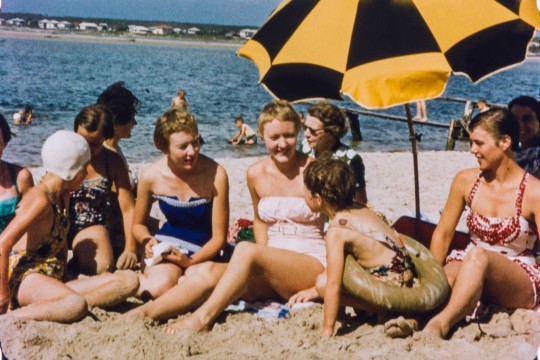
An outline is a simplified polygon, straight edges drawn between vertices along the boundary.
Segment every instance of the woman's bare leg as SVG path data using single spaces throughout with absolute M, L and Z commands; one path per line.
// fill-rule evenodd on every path
M 166 327 L 165 331 L 169 332 L 182 331 L 199 331 L 208 329 L 223 310 L 230 304 L 242 296 L 249 300 L 261 299 L 268 297 L 279 297 L 287 299 L 298 291 L 314 286 L 317 277 L 324 269 L 320 262 L 310 256 L 286 250 L 273 248 L 252 243 L 242 242 L 236 248 L 232 258 L 224 274 L 209 298 L 199 309 L 189 316 L 172 325 Z
M 84 296 L 88 305 L 94 307 L 107 308 L 115 306 L 123 302 L 128 298 L 135 295 L 139 286 L 139 277 L 135 272 L 127 270 L 111 273 L 106 273 L 86 278 L 75 280 L 65 284 L 79 294 Z
M 193 309 L 198 306 L 208 298 L 226 269 L 227 264 L 223 263 L 206 262 L 194 266 L 187 269 L 185 276 L 180 277 L 178 284 L 166 292 L 154 301 L 145 304 L 127 313 L 128 316 L 133 315 L 143 318 L 149 317 L 155 320 L 162 320 L 171 318 L 185 313 Z
M 144 300 L 156 299 L 162 295 L 177 284 L 179 279 L 182 274 L 182 269 L 176 265 L 171 263 L 164 262 L 148 267 L 144 268 L 144 273 L 139 275 L 139 279 L 140 285 L 138 290 L 136 296 Z
M 115 266 L 113 252 L 108 231 L 103 225 L 95 225 L 81 230 L 75 237 L 73 241 L 73 260 L 75 261 L 77 272 L 90 275 L 100 274 L 106 272 L 114 272 Z
M 53 278 L 38 273 L 30 275 L 24 279 L 19 288 L 18 293 L 18 302 L 21 307 L 4 315 L 4 316 L 17 318 L 68 323 L 74 322 L 83 318 L 87 312 L 87 304 L 85 298 L 77 293 L 61 282 Z
M 499 254 L 476 247 L 465 257 L 455 281 L 449 301 L 442 311 L 427 323 L 425 330 L 442 338 L 446 337 L 451 327 L 462 319 L 473 310 L 480 298 L 488 299 L 490 303 L 509 308 L 529 308 L 533 306 L 534 298 L 534 291 L 530 280 L 525 271 L 516 263 Z

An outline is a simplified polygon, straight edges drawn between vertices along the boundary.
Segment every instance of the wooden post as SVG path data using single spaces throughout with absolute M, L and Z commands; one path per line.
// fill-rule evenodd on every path
M 411 110 L 409 104 L 405 104 L 405 108 L 408 122 L 409 133 L 409 137 L 411 142 L 413 158 L 414 181 L 415 195 L 415 205 L 416 219 L 420 221 L 420 203 L 419 190 L 418 165 L 417 146 L 418 138 L 415 132 L 414 127 Z

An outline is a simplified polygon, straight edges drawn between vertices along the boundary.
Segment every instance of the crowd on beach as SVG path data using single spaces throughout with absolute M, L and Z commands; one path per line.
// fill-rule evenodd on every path
M 41 153 L 45 174 L 36 185 L 29 169 L 0 160 L 0 316 L 70 323 L 86 317 L 89 307 L 112 308 L 135 296 L 143 302 L 124 315 L 161 321 L 188 314 L 162 327 L 165 332 L 208 331 L 225 308 L 239 299 L 250 301 L 273 299 L 292 305 L 309 301 L 324 301 L 324 320 L 319 333 L 334 336 L 337 320 L 346 305 L 376 315 L 389 337 L 403 337 L 419 330 L 445 339 L 457 324 L 489 303 L 510 309 L 535 309 L 540 303 L 540 269 L 534 257 L 539 255 L 540 187 L 540 101 L 525 95 L 512 99 L 507 108 L 491 107 L 477 114 L 469 123 L 471 154 L 478 159 L 478 167 L 456 173 L 448 198 L 425 254 L 433 261 L 428 268 L 412 254 L 404 239 L 382 215 L 369 207 L 362 157 L 341 141 L 347 130 L 347 117 L 339 107 L 327 102 L 312 103 L 302 118 L 290 102 L 273 100 L 262 108 L 255 131 L 240 118 L 235 120 L 239 132 L 230 143 L 255 143 L 259 137 L 269 154 L 249 167 L 246 176 L 253 207 L 253 240 L 228 241 L 230 203 L 228 174 L 220 164 L 201 153 L 201 138 L 196 120 L 187 103 L 184 90 L 180 90 L 168 109 L 156 120 L 152 142 L 164 155 L 145 167 L 140 176 L 131 171 L 119 143 L 131 136 L 140 100 L 121 82 L 107 87 L 93 104 L 82 109 L 74 120 L 73 131 L 61 130 L 51 134 L 43 144 Z M 381 306 L 365 291 L 351 291 L 343 286 L 344 275 L 351 269 L 345 260 L 349 253 L 368 279 L 395 289 L 386 296 L 387 307 Z M 467 207 L 470 242 L 465 249 L 453 249 L 452 241 L 458 221 Z M 398 314 L 389 310 L 406 296 L 428 296 L 430 306 L 411 308 Z M 13 135 L 5 118 L 0 114 L 0 157 Z M 443 290 L 427 295 L 409 291 L 431 285 L 429 280 Z M 161 222 L 150 215 L 155 201 L 167 220 Z M 431 272 L 441 273 L 441 277 L 425 276 Z M 297 142 L 303 129 L 304 140 Z

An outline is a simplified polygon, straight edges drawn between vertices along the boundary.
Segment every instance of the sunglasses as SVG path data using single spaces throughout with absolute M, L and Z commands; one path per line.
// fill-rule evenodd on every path
M 324 132 L 325 130 L 324 128 L 316 129 L 314 129 L 304 124 L 302 124 L 302 127 L 305 132 L 309 131 L 311 134 L 316 136 L 319 132 Z

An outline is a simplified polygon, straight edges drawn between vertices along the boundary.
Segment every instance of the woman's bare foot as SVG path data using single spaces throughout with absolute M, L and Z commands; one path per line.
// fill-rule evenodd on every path
M 194 333 L 195 332 L 203 332 L 211 330 L 208 325 L 204 325 L 198 317 L 193 314 L 190 315 L 186 316 L 179 320 L 171 324 L 169 324 L 163 327 L 162 331 L 166 333 L 171 334 L 182 332 Z
M 428 333 L 433 336 L 443 339 L 448 335 L 449 329 L 449 325 L 441 321 L 435 317 L 427 323 L 423 331 L 424 332 Z
M 400 317 L 387 321 L 384 325 L 385 334 L 391 338 L 402 338 L 410 336 L 414 332 L 418 330 L 418 322 L 413 319 L 406 319 L 401 316 Z

